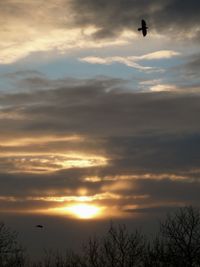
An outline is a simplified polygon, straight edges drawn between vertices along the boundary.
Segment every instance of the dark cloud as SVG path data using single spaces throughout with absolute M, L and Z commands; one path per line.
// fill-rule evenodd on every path
M 176 181 L 173 181 L 169 179 L 164 179 L 159 181 L 148 179 L 150 180 L 142 180 L 138 181 L 138 189 L 140 192 L 147 193 L 151 196 L 151 200 L 157 201 L 158 203 L 167 200 L 167 202 L 175 203 L 176 202 L 185 204 L 188 203 L 194 204 L 198 205 L 199 199 L 199 193 L 198 193 L 200 185 L 199 182 Z
M 10 94 L 1 96 L 0 102 L 5 108 L 1 109 L 1 121 L 2 129 L 1 136 L 4 132 L 13 133 L 33 134 L 76 134 L 96 136 L 123 136 L 153 133 L 190 133 L 194 133 L 199 131 L 198 117 L 194 115 L 200 112 L 200 98 L 196 95 L 165 93 L 136 93 L 128 92 L 123 85 L 116 86 L 117 80 L 90 80 L 86 81 L 82 84 L 68 86 L 67 78 L 63 83 L 65 86 L 56 89 L 25 93 Z
M 97 170 L 93 168 L 77 168 L 79 169 L 74 168 L 64 171 L 56 172 L 48 174 L 43 174 L 21 173 L 0 173 L 0 196 L 21 196 L 25 197 L 30 196 L 36 196 L 40 197 L 45 196 L 49 196 L 50 191 L 52 196 L 68 196 L 73 195 L 77 193 L 78 189 L 85 187 L 90 193 L 99 192 L 97 190 L 101 183 L 99 184 L 86 182 L 82 178 L 92 174 L 97 173 Z
M 164 134 L 156 135 L 152 136 L 142 136 L 114 138 L 108 142 L 109 146 L 108 150 L 112 156 L 117 159 L 113 159 L 113 163 L 115 168 L 119 167 L 119 173 L 120 169 L 124 171 L 133 171 L 142 172 L 146 171 L 147 173 L 151 172 L 156 173 L 171 173 L 176 172 L 183 173 L 193 169 L 197 169 L 199 164 L 199 155 L 200 135 L 188 135 L 184 136 L 176 135 L 168 135 Z
M 186 76 L 189 77 L 193 79 L 195 79 L 195 81 L 199 81 L 200 64 L 200 54 L 195 54 L 191 56 L 190 56 L 187 61 L 182 67 L 183 68 L 181 68 L 184 75 L 188 75 Z
M 178 206 L 174 207 L 170 206 L 154 206 L 154 207 L 133 209 L 128 209 L 124 211 L 136 213 L 140 213 L 144 214 L 144 213 L 148 214 L 157 213 L 164 213 L 164 214 L 174 211 L 179 208 Z
M 166 35 L 169 32 L 175 36 L 186 38 L 187 34 L 192 32 L 194 38 L 200 35 L 199 25 L 200 21 L 199 15 L 200 9 L 200 3 L 195 0 L 190 1 L 170 0 L 159 1 L 155 0 L 150 1 L 146 0 L 139 1 L 137 0 L 96 0 L 98 1 L 88 0 L 84 1 L 78 0 L 73 0 L 71 5 L 74 11 L 75 22 L 80 26 L 91 25 L 95 25 L 99 30 L 95 33 L 95 37 L 101 38 L 110 37 L 111 35 L 115 35 L 125 29 L 133 30 L 135 31 L 141 18 L 147 19 L 151 29 Z

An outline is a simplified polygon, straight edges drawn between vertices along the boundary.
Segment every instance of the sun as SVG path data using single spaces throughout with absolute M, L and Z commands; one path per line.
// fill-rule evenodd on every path
M 87 204 L 77 204 L 70 207 L 69 208 L 70 213 L 71 213 L 77 217 L 77 218 L 82 219 L 91 219 L 97 217 L 100 213 L 100 208 L 96 206 Z

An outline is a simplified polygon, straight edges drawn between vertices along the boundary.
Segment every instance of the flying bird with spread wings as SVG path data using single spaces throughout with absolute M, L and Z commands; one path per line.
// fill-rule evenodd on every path
M 145 37 L 147 35 L 147 31 L 148 27 L 147 28 L 146 23 L 144 19 L 142 19 L 141 24 L 142 27 L 137 29 L 139 30 L 137 31 L 142 31 L 143 36 Z

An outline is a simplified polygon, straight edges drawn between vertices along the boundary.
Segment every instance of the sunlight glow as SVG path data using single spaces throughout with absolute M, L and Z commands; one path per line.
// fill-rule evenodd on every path
M 100 208 L 96 206 L 85 204 L 78 204 L 73 206 L 72 206 L 68 209 L 74 216 L 75 214 L 75 217 L 82 219 L 90 219 L 95 218 L 98 214 L 99 216 L 100 210 Z

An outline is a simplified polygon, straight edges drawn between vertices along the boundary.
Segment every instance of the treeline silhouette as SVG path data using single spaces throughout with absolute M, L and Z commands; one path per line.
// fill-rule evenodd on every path
M 83 248 L 81 252 L 77 253 L 68 251 L 64 257 L 58 252 L 45 251 L 44 259 L 39 262 L 30 262 L 27 257 L 24 250 L 17 242 L 17 235 L 2 223 L 0 223 L 0 267 L 193 267 L 200 266 L 200 213 L 199 209 L 191 207 L 185 207 L 179 209 L 172 213 L 168 214 L 165 220 L 160 223 L 160 229 L 153 240 L 148 240 L 141 231 L 135 230 L 130 234 L 125 225 L 120 225 L 116 226 L 111 224 L 105 236 L 97 238 L 97 237 L 90 238 Z

